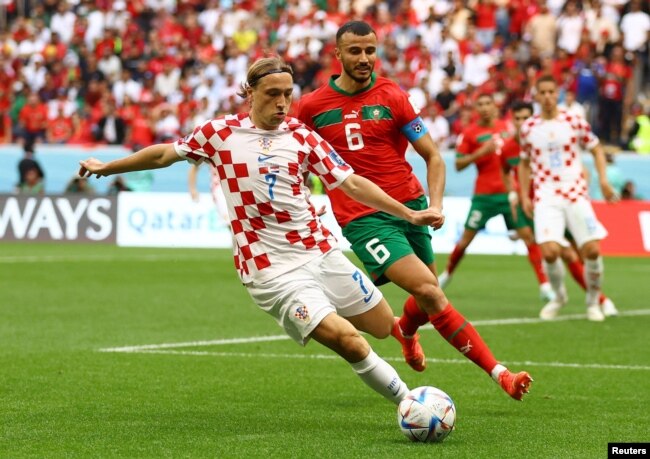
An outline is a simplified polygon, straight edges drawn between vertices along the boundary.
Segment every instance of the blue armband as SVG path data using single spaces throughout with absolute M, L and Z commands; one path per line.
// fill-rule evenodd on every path
M 406 136 L 409 142 L 413 142 L 419 139 L 427 133 L 428 133 L 428 130 L 420 116 L 411 121 L 401 128 L 401 132 Z

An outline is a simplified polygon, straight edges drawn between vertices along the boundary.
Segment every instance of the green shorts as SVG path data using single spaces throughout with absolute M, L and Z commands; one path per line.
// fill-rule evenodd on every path
M 518 217 L 516 222 L 512 215 L 506 192 L 501 194 L 483 195 L 474 195 L 471 202 L 471 207 L 465 223 L 465 228 L 476 231 L 484 229 L 488 220 L 497 215 L 502 215 L 508 229 L 515 229 L 527 226 L 530 226 L 529 219 L 519 217 L 525 217 L 522 210 L 518 208 Z
M 427 265 L 433 263 L 434 258 L 429 227 L 413 225 L 406 221 L 383 212 L 378 212 L 356 219 L 346 225 L 342 230 L 343 234 L 350 243 L 354 252 L 362 262 L 366 270 L 377 286 L 389 282 L 384 273 L 393 263 L 407 255 L 414 254 Z M 427 197 L 423 197 L 403 203 L 408 207 L 414 210 L 422 210 L 428 207 Z

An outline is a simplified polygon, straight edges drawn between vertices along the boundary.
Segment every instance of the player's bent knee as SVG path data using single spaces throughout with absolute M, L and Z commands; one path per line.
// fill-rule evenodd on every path
M 340 355 L 349 362 L 358 362 L 364 359 L 370 351 L 370 346 L 366 340 L 362 336 L 357 333 L 353 334 L 344 334 L 339 337 L 339 355 Z

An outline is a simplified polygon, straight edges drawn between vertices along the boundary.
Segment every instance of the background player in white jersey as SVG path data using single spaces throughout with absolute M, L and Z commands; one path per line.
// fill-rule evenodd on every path
M 594 156 L 594 161 L 603 195 L 608 202 L 616 201 L 618 197 L 608 182 L 605 171 L 606 164 L 604 154 L 598 139 L 592 132 L 589 124 L 578 116 L 558 110 L 557 105 L 558 94 L 556 81 L 551 77 L 545 76 L 536 81 L 537 97 L 541 107 L 541 114 L 530 118 L 524 122 L 520 134 L 523 158 L 518 168 L 522 191 L 529 189 L 531 178 L 534 191 L 534 202 L 525 192 L 521 195 L 523 211 L 529 216 L 534 216 L 535 236 L 542 250 L 551 283 L 558 298 L 548 303 L 539 314 L 544 319 L 554 318 L 566 301 L 566 292 L 564 288 L 564 266 L 559 258 L 562 245 L 566 243 L 564 233 L 566 229 L 570 231 L 585 262 L 587 318 L 593 321 L 602 321 L 605 317 L 599 305 L 600 290 L 603 277 L 603 262 L 600 253 L 600 240 L 606 236 L 607 232 L 598 220 L 589 199 L 581 158 L 581 149 L 589 150 Z
M 336 241 L 320 221 L 307 198 L 304 176 L 308 171 L 318 176 L 329 189 L 339 188 L 361 202 L 419 225 L 433 224 L 438 214 L 429 210 L 413 211 L 387 195 L 380 188 L 358 175 L 336 154 L 328 143 L 298 120 L 287 116 L 292 97 L 293 83 L 291 68 L 277 58 L 263 58 L 251 65 L 240 95 L 249 98 L 251 113 L 231 115 L 208 121 L 196 127 L 192 133 L 172 144 L 159 144 L 147 147 L 128 157 L 105 163 L 93 158 L 80 162 L 80 176 L 104 176 L 130 171 L 165 167 L 183 159 L 196 163 L 207 162 L 216 168 L 226 197 L 233 236 L 235 265 L 240 277 L 256 304 L 274 317 L 290 337 L 304 346 L 311 337 L 346 359 L 365 384 L 397 404 L 409 390 L 392 366 L 377 356 L 357 330 L 365 331 L 378 338 L 389 337 L 393 324 L 393 312 L 378 288 L 336 248 Z M 386 317 L 380 322 L 365 319 L 372 314 Z

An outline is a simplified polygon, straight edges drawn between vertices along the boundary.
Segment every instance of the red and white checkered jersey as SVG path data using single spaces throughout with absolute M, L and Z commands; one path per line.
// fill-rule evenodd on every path
M 559 197 L 574 203 L 579 197 L 588 197 L 588 186 L 585 179 L 580 155 L 582 149 L 592 150 L 599 142 L 598 138 L 592 133 L 590 125 L 583 118 L 560 110 L 556 117 L 550 120 L 542 119 L 538 114 L 526 120 L 522 126 L 520 133 L 521 151 L 521 157 L 530 159 L 533 189 L 536 202 L 542 199 L 553 197 Z
M 337 187 L 354 172 L 321 137 L 295 118 L 287 117 L 277 130 L 268 131 L 256 128 L 246 112 L 207 121 L 195 128 L 193 132 L 173 144 L 178 155 L 193 163 L 207 161 L 217 170 L 226 199 L 231 226 L 234 237 L 234 261 L 242 282 L 263 282 L 296 268 L 329 251 L 336 246 L 336 240 L 321 223 L 307 197 L 303 174 L 308 171 L 318 176 L 329 190 Z

